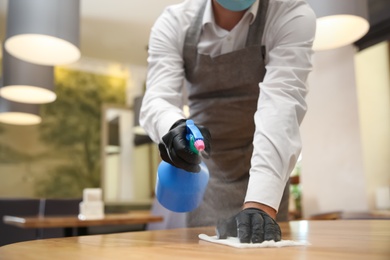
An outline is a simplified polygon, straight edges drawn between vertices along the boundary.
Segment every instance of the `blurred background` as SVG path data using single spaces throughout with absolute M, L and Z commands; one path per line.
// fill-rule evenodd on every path
M 39 105 L 39 123 L 24 125 L 0 122 L 0 198 L 80 198 L 84 188 L 102 187 L 105 205 L 113 209 L 150 208 L 152 202 L 156 169 L 160 159 L 156 147 L 138 126 L 137 122 L 139 105 L 144 91 L 147 66 L 147 47 L 151 26 L 167 5 L 183 2 L 179 0 L 147 0 L 139 1 L 117 0 L 80 0 L 76 13 L 65 14 L 65 7 L 61 13 L 77 24 L 79 37 L 77 46 L 80 56 L 74 61 L 65 64 L 47 65 L 52 71 L 56 99 L 52 102 Z M 291 206 L 292 218 L 307 218 L 317 214 L 336 211 L 353 211 L 366 212 L 390 209 L 390 25 L 389 0 L 368 0 L 367 5 L 367 31 L 364 24 L 358 27 L 364 31 L 359 37 L 337 46 L 316 49 L 313 59 L 314 69 L 309 78 L 310 92 L 307 99 L 309 109 L 301 127 L 303 144 L 302 155 L 292 175 L 296 180 L 291 191 Z M 3 46 L 7 39 L 7 21 L 23 21 L 24 15 L 15 15 L 9 20 L 8 6 L 11 1 L 0 0 L 0 40 Z M 4 83 L 8 76 L 4 74 L 6 61 L 13 58 L 2 49 L 2 77 Z M 331 41 L 335 34 L 331 34 L 326 38 Z M 36 78 L 43 78 L 43 74 L 35 74 Z M 351 29 L 345 34 L 353 34 Z

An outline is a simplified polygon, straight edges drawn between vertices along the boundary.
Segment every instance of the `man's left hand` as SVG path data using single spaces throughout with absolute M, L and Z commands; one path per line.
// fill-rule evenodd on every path
M 271 217 L 265 211 L 255 208 L 246 208 L 240 212 L 236 215 L 226 220 L 219 221 L 216 228 L 216 231 L 218 239 L 226 239 L 228 236 L 233 237 L 238 237 L 241 243 L 261 243 L 264 241 L 273 240 L 276 242 L 281 240 L 281 231 L 279 226 L 275 220 Z

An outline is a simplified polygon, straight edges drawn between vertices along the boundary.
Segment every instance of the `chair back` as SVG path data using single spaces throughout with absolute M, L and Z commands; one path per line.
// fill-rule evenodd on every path
M 41 216 L 78 216 L 79 212 L 79 203 L 83 200 L 80 198 L 72 198 L 68 199 L 40 199 L 39 214 Z M 40 230 L 40 238 L 52 238 L 63 237 L 65 236 L 63 228 L 46 228 Z
M 70 199 L 41 199 L 40 207 L 40 211 L 39 214 L 43 216 L 77 216 L 79 213 L 79 205 L 82 200 L 81 198 L 72 198 Z
M 1 246 L 13 243 L 36 239 L 36 229 L 26 229 L 13 226 L 3 223 L 3 215 L 18 216 L 37 216 L 39 209 L 39 199 L 19 198 L 2 198 L 0 201 L 0 246 Z

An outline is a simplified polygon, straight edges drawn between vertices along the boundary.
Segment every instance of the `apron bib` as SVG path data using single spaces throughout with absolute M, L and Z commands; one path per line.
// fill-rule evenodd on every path
M 249 178 L 250 162 L 253 150 L 253 136 L 255 131 L 254 116 L 256 111 L 259 94 L 259 83 L 263 80 L 265 73 L 264 53 L 261 44 L 266 18 L 268 0 L 261 0 L 255 21 L 250 25 L 245 48 L 214 57 L 197 53 L 197 48 L 201 31 L 203 15 L 207 0 L 203 5 L 187 32 L 183 50 L 189 107 L 191 116 L 195 123 L 206 126 L 211 132 L 211 159 L 204 160 L 210 171 L 209 183 L 205 193 L 203 203 L 195 210 L 189 213 L 187 217 L 188 227 L 199 226 L 215 225 L 218 219 L 229 217 L 241 211 L 245 196 Z

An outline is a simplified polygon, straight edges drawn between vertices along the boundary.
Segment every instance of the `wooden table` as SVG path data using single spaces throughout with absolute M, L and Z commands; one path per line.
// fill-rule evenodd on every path
M 0 247 L 0 259 L 5 260 L 31 260 L 38 259 L 42 260 L 49 259 L 63 260 L 132 259 L 215 259 L 232 259 L 236 260 L 243 259 L 283 259 L 338 260 L 343 259 L 390 260 L 390 220 L 336 220 L 334 221 L 296 221 L 281 223 L 283 238 L 311 242 L 309 246 L 274 248 L 261 248 L 239 249 L 207 242 L 198 239 L 198 234 L 203 233 L 214 236 L 214 227 L 134 232 L 53 239 L 37 240 L 12 244 Z
M 86 235 L 86 228 L 90 226 L 97 226 L 120 225 L 143 224 L 154 222 L 159 222 L 163 220 L 163 216 L 157 216 L 151 215 L 149 211 L 133 211 L 135 212 L 116 214 L 106 214 L 103 219 L 91 220 L 82 220 L 75 216 L 61 216 L 31 217 L 9 216 L 4 216 L 3 221 L 4 223 L 22 228 L 33 228 L 37 229 L 48 228 L 64 228 L 64 232 L 65 236 L 71 236 L 72 232 L 72 228 L 77 228 L 77 235 Z
M 390 211 L 386 210 L 388 211 L 382 210 L 384 211 L 356 212 L 348 212 L 338 211 L 330 212 L 319 214 L 314 215 L 310 217 L 310 220 L 334 220 L 338 219 L 349 220 L 353 220 L 374 219 L 385 219 L 390 220 Z

